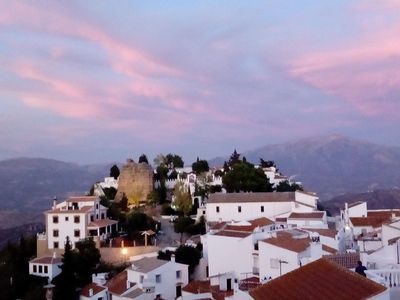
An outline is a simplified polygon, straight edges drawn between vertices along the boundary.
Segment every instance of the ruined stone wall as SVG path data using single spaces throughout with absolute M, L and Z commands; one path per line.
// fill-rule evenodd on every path
M 153 170 L 151 166 L 145 163 L 136 163 L 132 160 L 129 159 L 122 169 L 120 173 L 117 193 L 115 197 L 115 201 L 120 202 L 124 194 L 125 194 L 131 204 L 133 204 L 132 201 L 146 201 L 147 197 L 153 190 Z

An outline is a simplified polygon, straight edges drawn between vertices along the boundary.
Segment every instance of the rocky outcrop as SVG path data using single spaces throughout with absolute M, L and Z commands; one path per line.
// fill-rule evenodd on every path
M 151 166 L 146 163 L 136 163 L 132 160 L 128 158 L 126 165 L 124 165 L 120 173 L 117 193 L 115 197 L 115 202 L 120 202 L 124 195 L 128 198 L 129 204 L 139 204 L 139 202 L 146 201 L 148 194 L 153 191 L 153 170 Z

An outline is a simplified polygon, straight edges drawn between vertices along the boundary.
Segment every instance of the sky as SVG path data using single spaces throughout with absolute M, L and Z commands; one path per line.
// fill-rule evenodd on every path
M 33 1 L 0 1 L 0 160 L 20 156 L 51 158 L 80 163 L 98 163 L 124 160 L 129 157 L 136 159 L 143 152 L 152 159 L 159 153 L 178 153 L 189 163 L 199 156 L 206 159 L 231 153 L 234 148 L 240 151 L 301 138 L 334 133 L 387 145 L 400 145 L 400 0 L 262 1 Z

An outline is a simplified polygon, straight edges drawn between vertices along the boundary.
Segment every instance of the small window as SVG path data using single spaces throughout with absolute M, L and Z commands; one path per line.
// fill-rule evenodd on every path
M 97 202 L 96 204 L 96 209 L 100 208 L 99 207 L 99 204 Z
M 144 276 L 142 275 L 140 275 L 140 283 L 143 283 L 144 279 Z
M 105 219 L 105 214 L 103 212 L 101 215 L 101 219 Z
M 33 265 L 33 272 L 36 273 L 37 271 L 37 266 L 35 265 Z
M 65 221 L 69 221 L 69 217 L 65 217 Z
M 53 248 L 58 249 L 59 247 L 59 243 L 57 242 L 53 242 Z
M 90 217 L 91 222 L 95 221 L 94 220 L 94 216 L 92 214 Z
M 241 206 L 238 206 L 238 211 L 240 214 L 241 210 Z
M 261 206 L 261 212 L 264 212 L 264 206 Z
M 80 237 L 80 230 L 74 230 L 74 237 Z
M 257 251 L 259 250 L 258 243 L 255 243 L 254 246 L 254 250 Z
M 204 209 L 202 213 L 203 213 L 203 214 L 204 216 L 206 212 L 205 211 Z
M 53 230 L 53 237 L 58 237 L 59 235 L 59 231 L 57 230 Z
M 74 223 L 80 223 L 80 216 L 74 216 Z
M 48 266 L 44 266 L 44 273 L 46 273 L 47 275 L 48 271 Z
M 53 216 L 53 223 L 58 223 L 59 219 L 58 221 L 58 216 Z
M 176 279 L 180 279 L 181 277 L 181 272 L 182 271 L 178 270 L 176 272 Z
M 220 211 L 219 206 L 216 206 L 216 212 L 219 213 Z
M 161 274 L 157 274 L 156 277 L 156 283 L 161 283 Z
M 42 273 L 43 272 L 43 268 L 42 265 L 39 265 L 39 273 Z

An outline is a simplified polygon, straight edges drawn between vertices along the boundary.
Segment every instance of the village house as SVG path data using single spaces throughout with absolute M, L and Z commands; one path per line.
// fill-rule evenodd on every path
M 108 219 L 107 216 L 107 208 L 101 205 L 99 197 L 93 196 L 79 196 L 77 197 L 70 197 L 58 204 L 55 199 L 52 208 L 52 209 L 45 212 L 46 230 L 45 234 L 38 234 L 37 256 L 41 256 L 47 253 L 57 252 L 59 253 L 63 251 L 67 236 L 68 236 L 73 248 L 75 247 L 75 243 L 88 237 L 94 237 L 98 240 L 103 240 L 110 236 L 112 232 L 117 231 L 117 221 Z
M 57 257 L 57 256 L 56 252 L 55 254 L 54 252 L 52 256 L 43 256 L 29 261 L 29 274 L 32 275 L 43 277 L 47 277 L 50 281 L 59 274 L 61 273 L 61 269 L 60 266 L 62 265 L 62 261 L 61 257 Z
M 293 212 L 312 212 L 317 210 L 317 198 L 315 195 L 299 191 L 294 192 L 283 192 L 261 193 L 217 193 L 211 194 L 206 204 L 206 217 L 208 222 L 214 222 L 245 221 L 265 217 L 274 220 L 280 217 L 287 217 Z
M 250 294 L 254 300 L 275 299 L 282 299 L 301 300 L 305 299 L 312 300 L 335 300 L 339 299 L 344 300 L 362 300 L 360 299 L 386 300 L 390 300 L 390 294 L 388 289 L 382 285 L 375 282 L 325 259 L 319 259 L 280 277 L 272 280 L 250 291 Z

